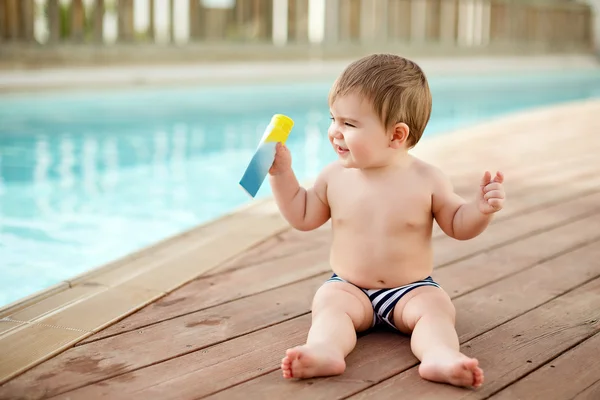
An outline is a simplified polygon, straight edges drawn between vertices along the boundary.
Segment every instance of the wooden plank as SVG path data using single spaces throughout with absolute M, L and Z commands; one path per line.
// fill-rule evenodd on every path
M 600 208 L 600 191 L 586 196 L 545 208 L 514 218 L 505 220 L 501 223 L 491 225 L 484 234 L 465 242 L 459 242 L 458 246 L 455 240 L 446 236 L 442 237 L 435 241 L 434 248 L 434 265 L 441 267 L 448 264 L 489 249 L 500 244 L 520 240 L 536 232 L 565 224 L 569 221 L 596 211 Z
M 288 225 L 280 215 L 274 213 L 266 214 L 249 214 L 223 221 L 224 227 L 216 226 L 211 235 L 197 237 L 201 231 L 189 233 L 189 237 L 178 242 L 158 246 L 145 252 L 140 253 L 137 258 L 130 256 L 108 265 L 104 268 L 92 271 L 70 280 L 73 286 L 85 283 L 101 284 L 108 286 L 113 286 L 135 278 L 135 285 L 149 289 L 163 291 L 170 291 L 220 264 L 236 254 L 255 246 L 271 235 L 287 229 Z M 233 234 L 225 232 L 217 234 L 216 230 L 222 230 L 226 227 L 232 228 Z M 177 235 L 181 239 L 183 235 Z
M 36 324 L 31 324 L 19 330 L 19 334 L 11 334 L 0 337 L 0 347 L 2 350 L 2 357 L 0 357 L 0 385 L 34 365 L 53 356 L 71 345 L 82 335 L 81 331 L 65 329 Z
M 67 301 L 73 302 L 54 311 L 56 303 L 52 301 L 48 301 L 49 308 L 44 307 L 39 303 L 17 314 L 26 318 L 31 318 L 36 321 L 21 329 L 14 329 L 0 336 L 0 348 L 11 348 L 10 352 L 4 355 L 0 367 L 0 383 L 11 378 L 59 353 L 81 339 L 89 336 L 91 332 L 96 332 L 163 295 L 164 294 L 134 287 L 119 286 L 104 289 L 86 298 L 87 293 L 74 292 L 74 296 L 81 295 L 84 300 L 76 301 L 62 297 Z M 39 341 L 39 345 L 29 343 L 31 336 L 36 334 L 47 335 L 49 340 Z M 58 295 L 67 294 L 70 292 L 63 292 Z
M 248 267 L 261 263 L 289 257 L 309 250 L 324 243 L 328 243 L 330 239 L 330 223 L 329 223 L 315 231 L 307 232 L 303 232 L 293 229 L 289 229 L 279 234 L 269 238 L 259 245 L 245 252 L 240 254 L 209 272 L 207 275 L 217 274 L 241 268 Z
M 450 291 L 453 297 L 458 297 L 483 286 L 510 275 L 541 263 L 549 261 L 581 247 L 600 240 L 600 233 L 597 228 L 600 224 L 600 214 L 597 213 L 591 216 L 587 216 L 568 224 L 508 244 L 490 251 L 484 252 L 448 266 L 444 268 L 436 269 L 433 275 L 434 279 L 443 287 Z
M 287 224 L 277 215 L 270 220 L 266 218 L 263 222 L 262 229 L 233 231 L 206 244 L 192 249 L 189 253 L 181 254 L 173 254 L 167 265 L 163 264 L 155 268 L 150 269 L 140 268 L 142 272 L 128 277 L 129 284 L 148 289 L 169 292 L 196 278 L 231 258 L 234 254 L 239 254 L 263 241 L 267 235 L 271 233 L 274 224 L 283 229 L 287 228 Z M 106 284 L 111 281 L 125 282 L 122 270 L 119 274 L 111 276 L 107 275 L 93 281 Z
M 73 288 L 69 288 L 61 292 L 59 292 L 15 313 L 9 314 L 9 318 L 22 321 L 34 321 L 39 318 L 56 310 L 67 307 L 71 304 L 84 298 L 89 297 L 108 288 L 104 286 L 80 286 Z
M 273 288 L 330 270 L 328 263 L 321 263 L 320 260 L 326 260 L 326 255 L 329 249 L 326 245 L 315 251 L 301 253 L 282 262 L 278 259 L 221 275 L 207 277 L 195 281 L 174 293 L 165 297 L 114 325 L 82 341 L 79 345 L 147 326 L 155 323 Z M 433 277 L 447 290 L 451 289 L 452 295 L 457 297 L 467 292 L 524 269 L 559 256 L 564 253 L 600 239 L 600 234 L 597 228 L 600 224 L 600 214 L 596 214 L 504 246 L 490 252 L 485 252 L 436 271 Z M 485 273 L 471 273 L 481 270 L 484 265 Z
M 478 359 L 485 372 L 485 383 L 476 391 L 431 383 L 419 378 L 417 368 L 413 368 L 351 398 L 356 400 L 372 398 L 383 399 L 395 399 L 400 390 L 408 398 L 471 399 L 483 399 L 538 368 L 578 343 L 600 332 L 600 279 L 596 279 L 500 326 L 462 345 L 462 350 Z
M 7 316 L 15 313 L 23 309 L 31 306 L 38 302 L 42 301 L 45 299 L 63 291 L 69 288 L 69 284 L 66 282 L 61 282 L 48 288 L 11 303 L 0 308 L 0 318 L 3 318 Z
M 554 300 L 559 294 L 576 288 L 591 277 L 600 275 L 600 266 L 596 261 L 600 255 L 600 247 L 597 242 L 582 249 L 514 275 L 461 297 L 455 301 L 458 314 L 457 330 L 462 341 L 468 340 L 485 332 L 489 329 L 512 320 L 522 314 L 529 315 L 536 312 L 535 308 L 549 301 L 558 304 L 563 304 L 561 298 Z M 393 376 L 418 363 L 406 342 L 402 347 L 403 355 L 388 356 L 393 348 L 372 346 L 354 365 L 349 359 L 347 370 L 341 377 L 320 378 L 318 384 L 312 380 L 290 383 L 283 380 L 279 370 L 220 392 L 215 398 L 239 398 L 245 394 L 252 393 L 259 398 L 340 398 L 350 395 Z M 574 312 L 572 307 L 561 312 L 569 314 L 576 328 L 582 325 L 580 312 L 595 313 L 596 304 L 600 304 L 600 291 L 596 291 L 595 297 L 589 300 L 592 304 Z M 585 293 L 577 298 L 577 304 L 600 286 L 598 279 L 592 287 L 585 290 L 575 289 Z M 393 397 L 402 391 L 405 395 L 403 386 L 394 385 Z M 522 324 L 518 326 L 523 329 L 529 328 L 533 331 L 540 328 L 536 326 L 524 326 L 521 318 Z M 480 358 L 480 353 L 466 348 L 467 353 Z M 499 362 L 481 363 L 487 369 Z M 563 315 L 557 310 L 556 321 L 564 320 L 558 316 Z M 504 335 L 499 338 L 503 341 L 512 336 Z M 571 270 L 565 266 L 577 265 L 577 268 Z M 498 306 L 499 299 L 503 299 L 502 307 Z M 373 398 L 379 398 L 378 392 Z M 532 277 L 538 282 L 531 282 Z M 413 377 L 411 382 L 418 378 Z
M 73 348 L 36 367 L 8 383 L 3 389 L 10 393 L 27 393 L 31 391 L 43 390 L 49 397 L 131 371 L 199 350 L 215 344 L 265 328 L 308 313 L 314 292 L 330 274 L 326 273 L 320 276 L 198 312 L 190 314 L 145 328 Z M 73 366 L 100 361 L 103 367 L 91 370 Z M 53 379 L 43 380 L 38 376 L 54 373 Z
M 600 396 L 600 380 L 595 383 L 580 393 L 571 400 L 597 400 Z
M 0 319 L 0 337 L 1 337 L 16 328 L 24 325 L 25 323 L 21 322 L 2 319 Z
M 271 371 L 280 365 L 282 356 L 287 348 L 301 344 L 305 339 L 307 330 L 310 326 L 311 315 L 305 315 L 244 336 L 237 337 L 228 341 L 158 364 L 152 365 L 140 371 L 133 371 L 106 381 L 82 387 L 67 393 L 71 400 L 103 397 L 107 398 L 150 399 L 154 398 L 163 400 L 196 399 L 240 382 Z M 36 398 L 44 394 L 44 389 L 37 388 L 35 392 L 28 391 L 27 396 Z M 149 385 L 150 381 L 154 381 L 157 385 Z M 0 388 L 0 399 L 2 393 Z
M 285 267 L 277 260 L 224 274 L 202 278 L 194 281 L 173 293 L 168 295 L 116 324 L 101 331 L 78 344 L 80 345 L 140 328 L 183 315 L 202 310 L 299 281 L 330 271 L 330 267 L 327 261 L 328 248 L 320 247 L 313 251 L 301 253 L 285 262 Z
M 597 353 L 600 348 L 600 334 L 597 334 L 555 359 L 550 361 L 539 369 L 489 398 L 491 400 L 516 400 L 520 399 L 535 400 L 544 400 L 553 398 L 560 399 L 571 399 L 580 393 L 583 389 L 591 386 L 600 379 L 600 364 L 597 359 Z M 558 386 L 556 382 L 562 382 Z
M 73 304 L 62 308 L 46 316 L 41 317 L 36 320 L 38 323 L 57 326 L 89 332 L 96 332 L 116 321 L 148 304 L 164 295 L 164 293 L 135 287 L 130 287 L 123 285 L 109 288 Z

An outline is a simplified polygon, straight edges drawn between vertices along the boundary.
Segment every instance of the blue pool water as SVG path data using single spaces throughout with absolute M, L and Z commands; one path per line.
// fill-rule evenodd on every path
M 295 120 L 294 130 L 289 140 L 295 171 L 301 180 L 312 177 L 335 156 L 327 143 L 328 109 L 326 100 L 329 82 L 279 86 L 166 89 L 143 89 L 81 93 L 51 93 L 0 97 L 0 306 L 218 216 L 251 201 L 237 184 L 272 114 L 285 113 Z M 600 73 L 592 70 L 555 73 L 483 77 L 431 77 L 434 105 L 426 136 L 470 125 L 478 121 L 525 108 L 600 96 Z M 271 194 L 267 183 L 260 189 L 259 198 Z

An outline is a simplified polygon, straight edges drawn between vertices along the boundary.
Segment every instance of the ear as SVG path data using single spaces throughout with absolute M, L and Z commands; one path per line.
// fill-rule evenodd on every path
M 403 123 L 396 123 L 393 127 L 391 136 L 390 147 L 396 149 L 401 148 L 405 144 L 408 139 L 409 135 L 409 128 L 407 124 Z

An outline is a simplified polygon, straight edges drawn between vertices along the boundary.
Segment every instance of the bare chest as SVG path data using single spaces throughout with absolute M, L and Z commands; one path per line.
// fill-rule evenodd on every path
M 431 194 L 427 187 L 414 179 L 406 178 L 371 181 L 356 179 L 348 179 L 331 186 L 328 194 L 330 201 L 332 221 L 335 226 L 356 229 L 366 232 L 372 229 L 382 233 L 391 234 L 404 232 L 408 229 L 418 229 L 431 224 Z

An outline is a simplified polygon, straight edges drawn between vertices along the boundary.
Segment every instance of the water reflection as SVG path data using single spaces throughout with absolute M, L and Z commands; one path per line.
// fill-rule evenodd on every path
M 88 133 L 87 132 L 84 136 L 82 159 L 82 180 L 85 195 L 92 196 L 97 194 L 98 187 L 97 186 L 97 158 L 99 145 L 97 139 Z

